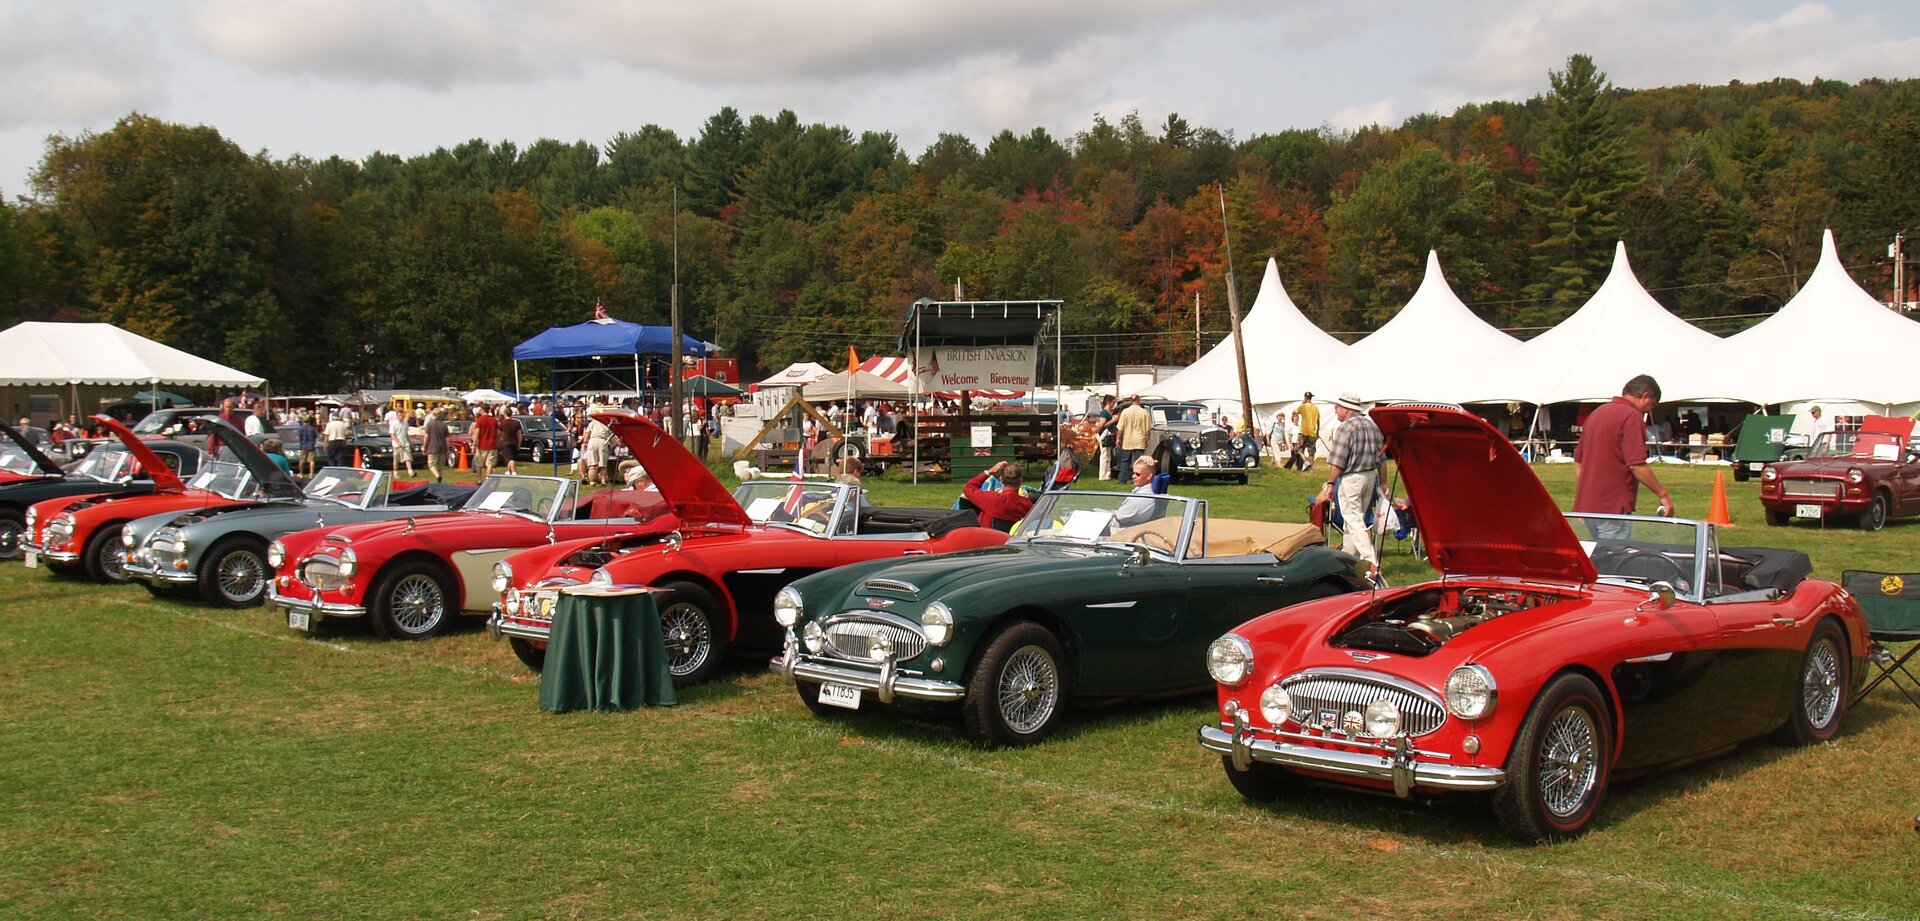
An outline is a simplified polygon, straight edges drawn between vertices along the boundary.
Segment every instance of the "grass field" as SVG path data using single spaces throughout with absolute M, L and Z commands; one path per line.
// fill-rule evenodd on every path
M 1837 743 L 1799 750 L 1756 742 L 1732 755 L 1614 789 L 1591 835 L 1558 847 L 1519 847 L 1504 839 L 1480 800 L 1425 806 L 1331 791 L 1266 808 L 1243 803 L 1192 739 L 1211 700 L 1071 712 L 1058 737 L 1034 749 L 983 753 L 961 743 L 951 726 L 866 713 L 817 719 L 765 668 L 741 662 L 670 709 L 555 715 L 538 709 L 536 679 L 480 628 L 417 644 L 386 642 L 354 629 L 305 638 L 262 609 L 227 612 L 154 599 L 138 587 L 98 587 L 7 564 L 0 569 L 0 918 L 344 917 L 515 918 L 831 917 L 1152 918 L 1185 917 L 1920 918 L 1920 713 L 1886 690 L 1855 706 Z M 1802 547 L 1827 578 L 1846 568 L 1916 569 L 1920 522 L 1897 521 L 1882 533 L 1763 526 L 1753 484 L 1729 484 L 1736 524 L 1725 543 Z M 1222 515 L 1300 520 L 1314 476 L 1264 472 L 1249 486 L 1182 486 Z M 948 505 L 955 484 L 909 485 L 869 479 L 876 502 Z M 1661 467 L 1685 515 L 1704 514 L 1712 472 Z M 1387 550 L 1388 578 L 1402 585 L 1427 573 L 1398 543 Z M 1571 469 L 1538 468 L 1563 503 L 1571 494 Z

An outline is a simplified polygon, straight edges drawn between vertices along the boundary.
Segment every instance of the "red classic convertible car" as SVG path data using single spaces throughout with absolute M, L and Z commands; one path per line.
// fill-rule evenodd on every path
M 268 603 L 285 611 L 290 629 L 312 632 L 323 619 L 370 617 L 376 632 L 393 639 L 423 639 L 441 633 L 459 612 L 485 613 L 499 593 L 488 590 L 492 565 L 519 550 L 541 545 L 636 532 L 664 532 L 701 520 L 708 510 L 693 505 L 671 510 L 656 497 L 623 490 L 579 500 L 573 480 L 552 477 L 499 475 L 488 477 L 457 512 L 302 531 L 269 544 L 268 562 L 276 571 Z M 652 446 L 673 440 L 650 422 L 622 414 L 601 414 L 658 481 L 710 475 L 687 451 L 661 451 Z
M 1913 419 L 1869 416 L 1857 432 L 1827 432 L 1816 437 L 1804 460 L 1775 462 L 1762 469 L 1760 498 L 1770 525 L 1786 525 L 1793 517 L 1856 523 L 1864 530 L 1881 530 L 1889 518 L 1920 514 L 1920 455 L 1912 441 Z
M 744 482 L 732 496 L 705 468 L 689 463 L 689 474 L 658 484 L 669 504 L 681 512 L 683 526 L 673 534 L 625 535 L 541 547 L 510 557 L 495 568 L 495 589 L 503 594 L 489 626 L 509 640 L 516 654 L 531 668 L 541 669 L 559 587 L 586 582 L 649 585 L 663 590 L 658 602 L 672 679 L 683 686 L 707 679 L 728 652 L 778 654 L 784 630 L 773 620 L 774 595 L 798 578 L 833 567 L 883 558 L 925 555 L 1004 544 L 1008 534 L 980 526 L 971 511 L 866 506 L 858 487 L 837 482 L 765 480 Z M 706 510 L 697 517 L 683 507 L 691 502 Z M 669 440 L 660 450 L 687 453 Z M 655 457 L 639 455 L 650 466 Z
M 31 566 L 43 562 L 51 571 L 80 573 L 97 582 L 122 583 L 128 580 L 120 531 L 128 522 L 154 514 L 236 505 L 264 497 L 297 497 L 301 492 L 290 476 L 276 467 L 234 427 L 213 417 L 204 421 L 206 431 L 219 431 L 222 460 L 204 461 L 184 484 L 175 477 L 149 444 L 116 421 L 100 416 L 145 469 L 155 470 L 155 489 L 145 494 L 122 495 L 110 494 L 49 499 L 33 505 L 28 518 L 35 523 L 27 535 L 27 560 Z
M 110 495 L 135 495 L 183 488 L 178 476 L 194 474 L 205 454 L 196 447 L 173 441 L 143 441 L 121 426 L 116 440 L 96 445 L 68 471 L 12 426 L 0 420 L 0 450 L 6 451 L 6 468 L 15 475 L 0 482 L 0 560 L 20 559 L 37 522 L 28 520 L 32 506 L 50 499 Z
M 1422 797 L 1464 792 L 1489 792 L 1499 825 L 1524 842 L 1571 838 L 1589 829 L 1612 780 L 1688 762 L 1771 732 L 1803 745 L 1837 735 L 1867 656 L 1867 630 L 1856 601 L 1834 583 L 1805 578 L 1811 565 L 1799 551 L 1720 547 L 1717 529 L 1704 522 L 1633 516 L 1562 514 L 1509 442 L 1481 419 L 1453 408 L 1408 405 L 1374 409 L 1414 504 L 1439 581 L 1303 604 L 1264 615 L 1213 642 L 1208 667 L 1218 685 L 1219 722 L 1200 727 L 1199 744 L 1221 755 L 1228 779 L 1249 800 L 1274 800 L 1308 779 Z

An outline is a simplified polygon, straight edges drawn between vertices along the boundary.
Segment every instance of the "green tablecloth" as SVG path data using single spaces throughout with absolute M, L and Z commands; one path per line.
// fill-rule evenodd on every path
M 562 592 L 555 610 L 541 682 L 540 705 L 547 710 L 562 712 L 579 708 L 605 712 L 627 710 L 643 705 L 674 705 L 677 701 L 667 661 L 659 615 L 651 593 L 643 589 L 596 590 L 586 587 Z

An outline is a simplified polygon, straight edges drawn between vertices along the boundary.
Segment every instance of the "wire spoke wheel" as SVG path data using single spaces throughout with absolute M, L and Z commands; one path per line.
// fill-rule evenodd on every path
M 439 582 L 422 572 L 405 576 L 395 584 L 391 593 L 391 609 L 393 622 L 407 633 L 424 633 L 436 626 L 445 614 L 445 595 Z
M 25 536 L 23 522 L 10 516 L 0 516 L 0 560 L 10 560 L 20 557 L 22 553 L 20 545 Z
M 1838 651 L 1831 639 L 1824 637 L 1812 647 L 1806 658 L 1801 681 L 1801 702 L 1805 718 L 1813 729 L 1823 732 L 1832 725 L 1840 711 L 1842 691 L 1842 673 Z
M 1594 791 L 1599 775 L 1599 750 L 1598 733 L 1589 713 L 1582 707 L 1567 707 L 1556 714 L 1546 731 L 1539 764 L 1539 786 L 1542 803 L 1551 815 L 1563 819 L 1572 816 L 1583 808 Z
M 1009 729 L 1019 733 L 1031 733 L 1047 722 L 1059 701 L 1060 682 L 1057 666 L 1047 651 L 1037 646 L 1023 646 L 1014 652 L 1001 673 L 998 685 L 998 706 L 1002 717 Z
M 220 593 L 227 599 L 236 603 L 249 602 L 258 597 L 265 587 L 267 579 L 263 560 L 250 551 L 240 550 L 228 554 L 219 561 L 216 579 Z
M 661 622 L 670 673 L 676 677 L 685 677 L 699 671 L 713 653 L 712 627 L 706 612 L 692 602 L 680 602 L 669 605 L 661 614 Z

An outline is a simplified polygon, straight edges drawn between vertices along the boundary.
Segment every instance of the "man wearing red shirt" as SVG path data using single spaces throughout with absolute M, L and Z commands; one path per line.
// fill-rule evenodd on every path
M 498 421 L 490 410 L 482 409 L 474 419 L 472 427 L 472 439 L 476 456 L 474 466 L 477 475 L 484 480 L 491 472 L 497 461 L 498 441 Z
M 1577 486 L 1572 511 L 1631 515 L 1635 510 L 1639 484 L 1644 484 L 1661 498 L 1656 514 L 1667 516 L 1674 512 L 1671 496 L 1648 465 L 1644 418 L 1659 401 L 1660 387 L 1651 376 L 1642 374 L 1625 383 L 1622 394 L 1589 415 L 1574 455 Z M 1628 536 L 1625 524 L 1592 523 L 1594 539 L 1621 538 Z
M 1033 502 L 1022 493 L 1021 486 L 1023 471 L 1019 464 L 1003 461 L 975 476 L 965 484 L 962 495 L 979 510 L 979 522 L 982 527 L 992 527 L 1007 532 L 1032 509 Z M 984 488 L 985 480 L 991 476 L 999 477 L 1002 489 L 991 491 Z

